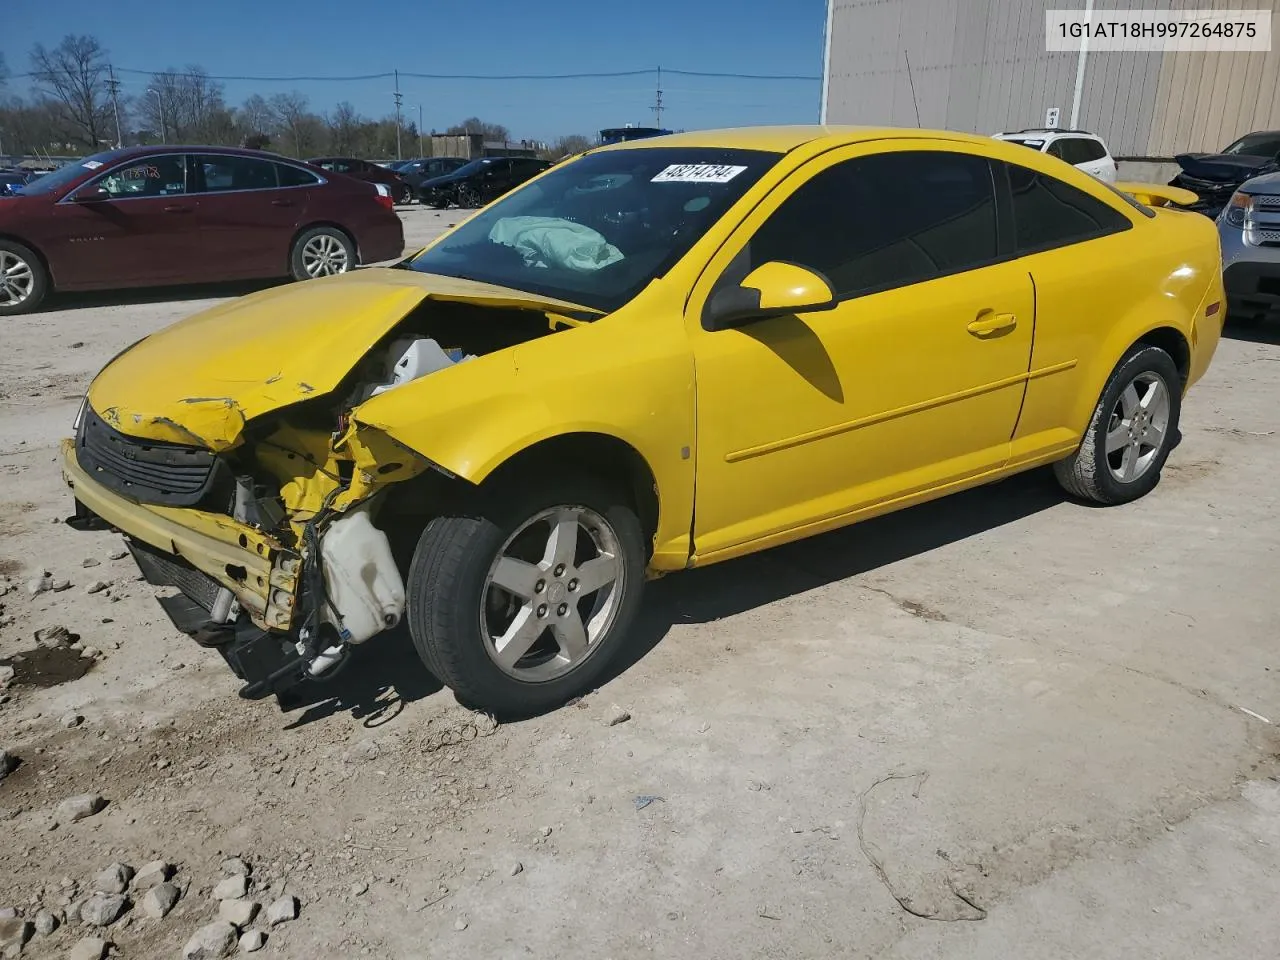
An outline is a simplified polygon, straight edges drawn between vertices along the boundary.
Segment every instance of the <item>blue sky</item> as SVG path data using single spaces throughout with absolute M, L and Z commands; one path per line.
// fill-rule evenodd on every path
M 392 70 L 444 74 L 613 72 L 661 67 L 698 71 L 819 76 L 826 0 L 736 0 L 711 4 L 674 0 L 653 0 L 635 5 L 599 0 L 455 0 L 449 3 L 359 3 L 313 0 L 307 3 L 244 0 L 158 5 L 152 0 L 62 0 L 55 4 L 17 0 L 5 14 L 0 46 L 12 74 L 25 72 L 33 43 L 56 44 L 67 31 L 96 35 L 117 67 L 150 70 L 197 64 L 213 75 L 360 75 Z M 652 122 L 655 76 L 553 81 L 478 81 L 401 79 L 407 119 L 415 119 L 422 104 L 424 128 L 442 128 L 472 115 L 509 126 L 514 136 L 547 139 L 570 133 L 590 134 L 605 126 Z M 664 127 L 683 128 L 817 121 L 819 81 L 760 81 L 687 77 L 664 74 Z M 313 109 L 322 110 L 345 98 L 369 116 L 392 111 L 392 80 L 345 82 L 225 83 L 228 102 L 237 104 L 250 94 L 299 89 L 310 97 Z M 146 77 L 121 73 L 127 93 L 142 94 Z M 22 94 L 26 80 L 13 79 L 9 89 Z

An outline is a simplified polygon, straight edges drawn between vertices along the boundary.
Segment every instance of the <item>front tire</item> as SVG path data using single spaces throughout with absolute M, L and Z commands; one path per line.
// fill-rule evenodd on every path
M 582 477 L 541 484 L 508 484 L 483 496 L 475 507 L 432 519 L 420 537 L 409 572 L 408 617 L 411 636 L 425 665 L 467 705 L 503 716 L 529 716 L 555 708 L 593 689 L 614 661 L 637 614 L 645 575 L 646 555 L 641 524 L 626 499 L 595 479 Z
M 320 226 L 305 231 L 296 239 L 291 252 L 290 263 L 291 274 L 297 281 L 346 273 L 356 266 L 356 251 L 352 240 L 338 228 L 327 226 Z
M 45 298 L 49 287 L 48 274 L 38 256 L 30 249 L 13 241 L 0 239 L 0 316 L 17 315 L 35 310 Z
M 1108 505 L 1131 502 L 1150 492 L 1158 483 L 1163 466 L 1178 437 L 1182 380 L 1174 362 L 1165 350 L 1140 343 L 1131 348 L 1112 373 L 1095 408 L 1080 447 L 1073 455 L 1054 464 L 1055 476 L 1067 492 L 1080 499 Z

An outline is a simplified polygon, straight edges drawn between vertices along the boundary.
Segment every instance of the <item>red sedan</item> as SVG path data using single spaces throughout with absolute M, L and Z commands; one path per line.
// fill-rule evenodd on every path
M 279 156 L 230 148 L 169 146 L 129 148 L 102 153 L 72 163 L 27 185 L 19 195 L 0 199 L 0 316 L 33 311 L 50 291 L 88 290 L 291 276 L 302 279 L 346 272 L 358 264 L 394 259 L 404 252 L 403 228 L 388 190 Z

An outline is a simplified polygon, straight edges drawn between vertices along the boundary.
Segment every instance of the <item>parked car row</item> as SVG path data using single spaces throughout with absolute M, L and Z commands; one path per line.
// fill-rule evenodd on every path
M 533 158 L 513 157 L 487 157 L 474 160 L 447 173 L 422 181 L 417 188 L 417 196 L 422 203 L 441 209 L 451 206 L 466 208 L 477 208 L 494 200 L 553 166 L 550 162 Z

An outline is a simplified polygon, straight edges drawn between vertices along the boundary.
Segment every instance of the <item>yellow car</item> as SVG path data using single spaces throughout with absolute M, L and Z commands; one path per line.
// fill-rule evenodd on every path
M 1217 235 L 1211 220 L 1175 209 L 1195 196 L 1170 187 L 1123 185 L 1123 194 L 1058 160 L 989 138 L 942 132 L 867 128 L 779 127 L 670 135 L 591 151 L 552 169 L 475 215 L 402 264 L 257 293 L 192 317 L 129 348 L 95 378 L 61 459 L 82 526 L 122 530 L 148 580 L 181 588 L 161 601 L 180 628 L 221 653 L 256 698 L 335 673 L 356 646 L 404 620 L 426 665 L 467 703 L 507 715 L 547 710 L 593 687 L 623 647 L 647 578 L 744 555 L 1049 463 L 1076 497 L 1116 505 L 1151 491 L 1177 438 L 1181 398 L 1207 369 L 1220 336 L 1223 297 Z

